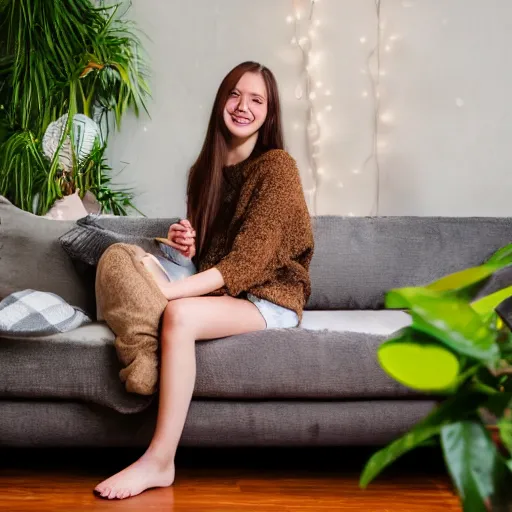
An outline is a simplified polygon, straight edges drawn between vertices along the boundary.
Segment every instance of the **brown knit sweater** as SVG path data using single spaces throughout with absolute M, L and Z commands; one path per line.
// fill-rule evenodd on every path
M 283 150 L 272 150 L 224 169 L 225 189 L 220 213 L 214 224 L 212 242 L 205 255 L 199 263 L 198 270 L 203 271 L 213 267 L 217 268 L 224 277 L 225 286 L 208 294 L 212 296 L 225 295 L 244 297 L 249 292 L 254 295 L 295 311 L 302 321 L 302 312 L 311 292 L 309 268 L 314 248 L 314 243 L 310 217 L 305 200 L 299 173 L 294 159 Z

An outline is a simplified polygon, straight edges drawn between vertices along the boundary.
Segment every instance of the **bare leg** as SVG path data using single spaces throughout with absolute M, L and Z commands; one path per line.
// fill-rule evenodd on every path
M 107 499 L 124 498 L 136 495 L 151 487 L 162 487 L 171 485 L 174 480 L 174 458 L 184 425 L 192 396 L 196 375 L 195 340 L 206 340 L 265 329 L 265 321 L 254 304 L 246 300 L 224 296 L 222 297 L 198 297 L 174 300 L 170 302 L 164 314 L 161 341 L 161 363 L 159 409 L 155 432 L 149 447 L 143 456 L 129 467 L 98 485 L 95 490 Z

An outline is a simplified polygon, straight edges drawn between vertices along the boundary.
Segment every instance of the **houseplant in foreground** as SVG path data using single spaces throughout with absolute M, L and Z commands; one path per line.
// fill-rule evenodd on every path
M 512 264 L 512 244 L 499 250 L 482 265 L 451 274 L 425 286 L 394 289 L 386 293 L 385 306 L 392 309 L 405 309 L 411 316 L 411 325 L 395 333 L 379 347 L 378 358 L 382 367 L 391 377 L 411 388 L 440 395 L 444 398 L 430 414 L 403 436 L 373 455 L 367 463 L 361 476 L 360 485 L 365 488 L 383 469 L 405 453 L 428 442 L 440 441 L 447 468 L 460 497 L 464 512 L 511 511 L 512 490 L 512 335 L 510 327 L 512 286 L 501 287 L 486 296 L 484 292 L 494 274 Z M 499 448 L 493 440 L 488 427 L 488 418 L 493 419 L 499 433 Z

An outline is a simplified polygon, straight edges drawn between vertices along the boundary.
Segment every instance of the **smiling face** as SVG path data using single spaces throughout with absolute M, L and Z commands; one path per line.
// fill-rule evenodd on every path
M 240 79 L 233 90 L 230 93 L 223 112 L 223 117 L 227 128 L 233 137 L 240 139 L 246 139 L 252 136 L 259 131 L 265 120 L 267 115 L 268 101 L 268 95 L 264 79 L 260 73 L 247 72 Z

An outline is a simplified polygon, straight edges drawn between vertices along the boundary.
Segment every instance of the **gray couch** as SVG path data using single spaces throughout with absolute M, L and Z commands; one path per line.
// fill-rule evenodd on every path
M 415 394 L 388 378 L 376 363 L 375 350 L 386 336 L 409 322 L 404 312 L 382 310 L 384 293 L 390 288 L 424 283 L 461 268 L 479 264 L 494 251 L 512 240 L 512 220 L 505 218 L 431 218 L 411 217 L 351 218 L 324 216 L 313 218 L 316 246 L 311 268 L 312 292 L 301 328 L 252 333 L 197 344 L 197 384 L 182 440 L 182 445 L 362 445 L 387 443 L 425 415 L 434 404 L 433 398 Z M 12 446 L 144 446 L 149 442 L 154 428 L 157 398 L 129 395 L 118 378 L 119 365 L 113 345 L 114 336 L 105 324 L 96 322 L 71 332 L 42 338 L 0 339 L 0 444 Z M 47 220 L 21 211 L 0 198 L 0 299 L 16 289 L 31 288 L 55 292 L 71 303 L 93 312 L 93 282 L 85 282 L 58 242 L 58 237 L 73 227 L 73 222 Z M 116 219 L 121 230 L 127 231 L 142 219 Z M 156 232 L 166 225 L 165 219 L 152 219 Z

